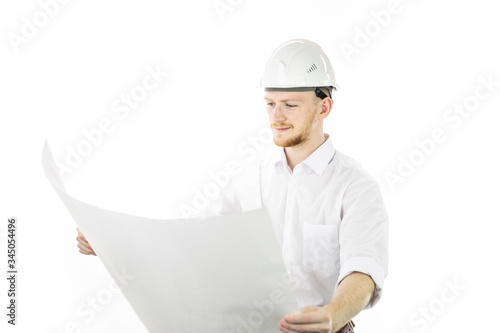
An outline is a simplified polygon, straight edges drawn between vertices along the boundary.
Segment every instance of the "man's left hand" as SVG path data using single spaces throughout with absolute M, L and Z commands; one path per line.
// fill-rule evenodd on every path
M 331 323 L 332 319 L 330 314 L 323 307 L 307 306 L 302 309 L 300 313 L 286 316 L 280 321 L 280 330 L 285 333 L 302 333 L 307 332 L 326 333 L 330 333 L 331 329 Z

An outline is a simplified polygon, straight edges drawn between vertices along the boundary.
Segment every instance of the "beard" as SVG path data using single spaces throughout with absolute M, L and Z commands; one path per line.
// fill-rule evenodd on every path
M 273 140 L 276 145 L 282 147 L 291 147 L 299 145 L 306 141 L 309 137 L 310 131 L 307 132 L 304 130 L 300 132 L 295 134 L 288 137 L 284 137 L 284 136 L 288 136 L 288 134 L 283 134 L 279 133 L 279 134 L 273 136 Z M 292 127 L 287 131 L 292 131 L 294 127 Z
M 309 140 L 309 136 L 311 135 L 313 118 L 311 118 L 304 127 L 296 133 L 292 133 L 295 131 L 295 127 L 291 125 L 274 123 L 271 124 L 271 128 L 276 127 L 291 127 L 283 133 L 273 133 L 273 138 L 274 144 L 280 147 L 292 147 L 300 145 Z
M 273 131 L 273 140 L 276 145 L 282 147 L 290 147 L 297 146 L 306 142 L 309 138 L 312 131 L 314 119 L 314 112 L 307 120 L 303 128 L 299 129 L 296 133 L 292 133 L 296 130 L 294 126 L 280 123 L 272 123 L 270 128 L 277 127 L 290 127 L 288 130 L 282 133 L 277 133 Z

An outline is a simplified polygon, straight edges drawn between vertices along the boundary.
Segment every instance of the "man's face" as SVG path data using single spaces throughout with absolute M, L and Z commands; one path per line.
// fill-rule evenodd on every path
M 275 144 L 282 147 L 291 147 L 302 144 L 308 140 L 311 133 L 318 129 L 319 120 L 317 117 L 321 109 L 320 99 L 318 99 L 312 91 L 299 92 L 279 91 L 267 91 L 264 97 L 267 104 L 267 110 L 273 134 L 273 139 Z

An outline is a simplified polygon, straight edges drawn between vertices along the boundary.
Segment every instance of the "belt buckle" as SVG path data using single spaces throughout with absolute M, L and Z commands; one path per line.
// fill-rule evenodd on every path
M 351 332 L 353 333 L 354 331 L 354 326 L 355 326 L 353 322 L 354 321 L 349 321 L 347 324 L 348 328 L 347 332 Z
M 337 333 L 354 333 L 354 329 L 355 325 L 353 322 L 354 321 L 350 321 L 342 327 Z

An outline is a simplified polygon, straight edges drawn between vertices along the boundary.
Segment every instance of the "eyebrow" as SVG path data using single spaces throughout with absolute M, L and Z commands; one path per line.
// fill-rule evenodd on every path
M 287 102 L 292 101 L 301 103 L 300 102 L 302 101 L 295 99 L 285 99 L 283 100 L 278 101 L 281 102 Z M 275 102 L 273 100 L 266 97 L 264 97 L 264 100 L 269 101 Z

